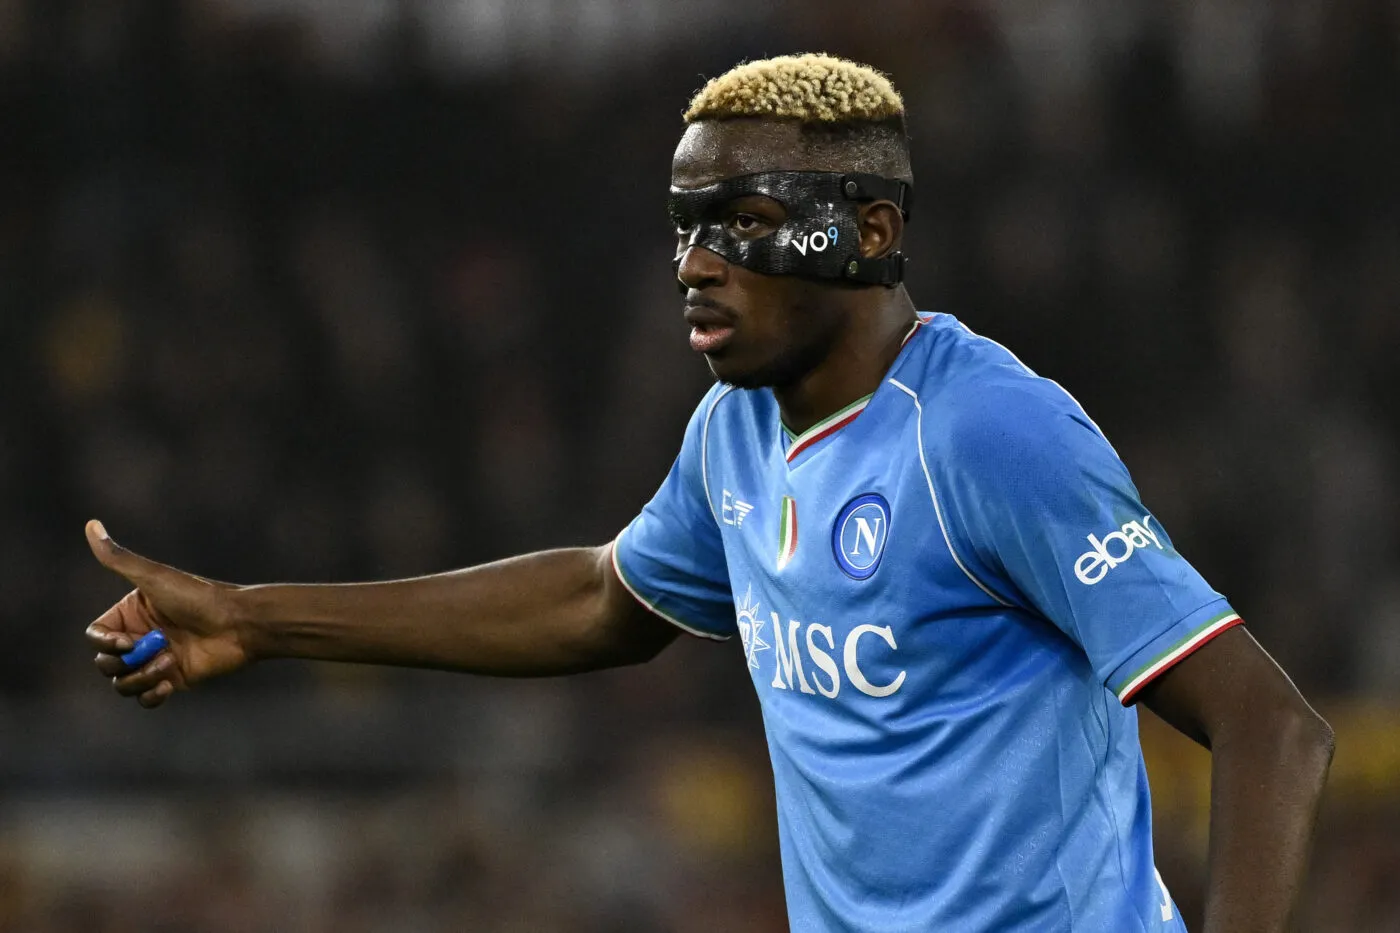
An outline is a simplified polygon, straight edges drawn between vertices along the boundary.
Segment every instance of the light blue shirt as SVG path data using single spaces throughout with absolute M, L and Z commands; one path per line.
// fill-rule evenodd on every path
M 614 564 L 625 585 L 658 613 L 694 634 L 723 640 L 737 634 L 762 710 L 775 778 L 786 897 L 793 931 L 996 931 L 1179 931 L 1185 929 L 1153 863 L 1148 786 L 1131 698 L 1147 681 L 1239 619 L 1176 550 L 1102 433 L 1066 391 L 1026 369 L 1009 351 L 942 314 L 923 316 L 875 393 L 795 439 L 784 429 L 772 392 L 718 385 L 706 395 L 688 426 L 680 455 L 657 495 L 617 539 Z

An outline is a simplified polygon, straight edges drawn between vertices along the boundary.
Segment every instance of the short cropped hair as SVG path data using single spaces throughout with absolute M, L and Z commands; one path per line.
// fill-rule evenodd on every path
M 711 80 L 693 97 L 684 116 L 686 122 L 743 117 L 767 117 L 795 120 L 802 123 L 881 122 L 904 114 L 904 102 L 887 77 L 871 67 L 825 54 L 803 54 L 743 63 Z
M 684 115 L 685 123 L 752 118 L 798 123 L 810 149 L 828 155 L 849 170 L 871 172 L 912 181 L 903 99 L 886 76 L 874 68 L 827 54 L 800 54 L 743 63 L 711 80 L 694 95 Z

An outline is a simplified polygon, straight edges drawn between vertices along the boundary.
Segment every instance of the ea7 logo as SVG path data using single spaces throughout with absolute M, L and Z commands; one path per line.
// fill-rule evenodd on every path
M 1130 558 L 1137 549 L 1153 544 L 1162 551 L 1162 544 L 1158 534 L 1151 529 L 1152 516 L 1144 515 L 1141 521 L 1134 520 L 1123 525 L 1120 530 L 1107 533 L 1102 540 L 1091 534 L 1086 537 L 1092 549 L 1077 557 L 1074 566 L 1075 574 L 1079 581 L 1087 585 L 1094 585 L 1101 581 L 1111 570 Z
M 808 235 L 793 238 L 792 243 L 802 256 L 807 255 L 808 249 L 815 253 L 823 252 L 831 245 L 836 243 L 839 233 L 837 227 L 833 225 L 825 231 L 816 231 Z
M 745 519 L 754 508 L 752 504 L 739 499 L 728 489 L 722 490 L 721 519 L 725 524 L 741 527 Z

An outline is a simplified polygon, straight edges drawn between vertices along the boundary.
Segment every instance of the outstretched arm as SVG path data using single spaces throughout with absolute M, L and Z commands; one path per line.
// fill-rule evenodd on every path
M 97 665 L 123 695 L 139 697 L 142 706 L 157 706 L 175 691 L 264 658 L 290 657 L 435 668 L 505 676 L 543 676 L 591 670 L 643 661 L 657 655 L 679 632 L 645 608 L 624 589 L 611 567 L 611 545 L 546 551 L 443 574 L 381 583 L 309 585 L 283 584 L 241 587 L 203 579 L 155 562 L 119 547 L 95 521 L 87 527 L 89 543 L 100 562 L 128 579 L 137 588 L 87 628 L 88 641 L 98 650 Z M 170 648 L 132 673 L 119 658 L 140 636 L 157 627 L 166 635 Z
M 1152 711 L 1212 752 L 1212 790 L 1205 933 L 1281 933 L 1286 929 L 1302 883 L 1319 800 L 1333 753 L 1333 731 L 1302 697 L 1287 676 L 1242 626 L 1226 631 L 1146 686 L 1140 698 Z

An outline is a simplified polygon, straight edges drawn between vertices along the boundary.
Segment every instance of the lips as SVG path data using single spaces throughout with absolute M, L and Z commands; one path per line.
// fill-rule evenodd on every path
M 719 351 L 728 343 L 735 329 L 731 326 L 713 327 L 703 328 L 699 326 L 693 326 L 690 334 L 689 341 L 692 350 L 707 354 L 711 354 Z
M 686 321 L 692 325 L 689 341 L 693 351 L 709 354 L 719 352 L 729 341 L 735 331 L 731 316 L 719 309 L 708 305 L 688 304 L 684 314 Z

